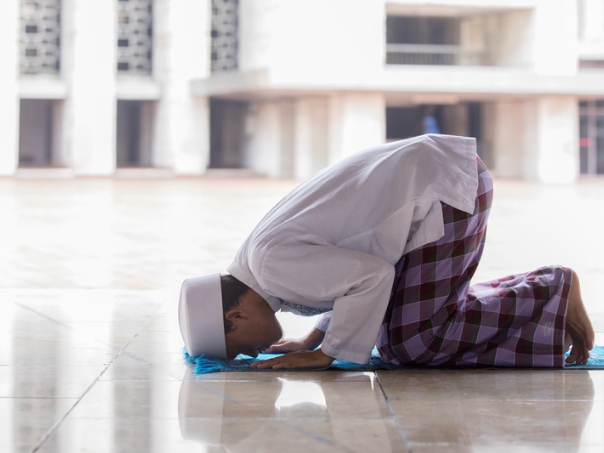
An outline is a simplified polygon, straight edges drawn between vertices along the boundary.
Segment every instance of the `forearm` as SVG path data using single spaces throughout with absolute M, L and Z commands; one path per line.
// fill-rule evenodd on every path
M 322 342 L 325 336 L 325 332 L 322 331 L 314 327 L 302 340 L 306 350 L 313 350 L 319 346 Z

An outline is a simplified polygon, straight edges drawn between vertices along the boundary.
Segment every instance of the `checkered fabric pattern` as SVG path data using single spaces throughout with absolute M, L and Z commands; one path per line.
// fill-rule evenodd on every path
M 565 317 L 572 273 L 569 269 L 558 266 L 544 267 L 528 273 L 510 276 L 470 287 L 470 281 L 477 268 L 483 251 L 488 218 L 492 201 L 492 180 L 482 161 L 478 158 L 479 182 L 475 211 L 470 215 L 443 203 L 445 233 L 442 238 L 408 253 L 397 263 L 392 295 L 377 342 L 378 349 L 383 359 L 394 364 L 409 364 L 431 366 L 498 366 L 521 367 L 563 367 Z

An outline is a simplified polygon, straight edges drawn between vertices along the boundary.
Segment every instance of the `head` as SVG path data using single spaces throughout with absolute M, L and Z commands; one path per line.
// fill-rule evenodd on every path
M 280 339 L 282 335 L 282 329 L 271 307 L 260 295 L 231 275 L 227 274 L 221 276 L 221 288 L 223 312 L 224 331 L 226 347 L 226 356 L 230 359 L 234 358 L 241 353 L 254 357 Z
M 280 339 L 282 335 L 282 329 L 273 311 L 266 301 L 257 293 L 232 276 L 227 275 L 214 274 L 202 277 L 188 279 L 183 282 L 179 305 L 179 320 L 181 332 L 188 352 L 194 356 L 205 354 L 210 357 L 221 358 L 233 358 L 241 352 L 255 357 L 259 352 Z

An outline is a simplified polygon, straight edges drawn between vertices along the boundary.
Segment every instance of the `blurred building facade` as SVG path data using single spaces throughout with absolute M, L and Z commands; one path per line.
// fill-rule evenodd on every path
M 421 134 L 427 120 L 442 133 L 476 136 L 483 159 L 496 175 L 548 182 L 571 182 L 581 174 L 604 174 L 604 0 L 109 0 L 9 0 L 0 16 L 0 55 L 4 63 L 0 78 L 0 175 L 13 175 L 32 167 L 78 175 L 112 175 L 131 168 L 157 169 L 173 175 L 202 175 L 209 169 L 242 168 L 275 177 L 303 177 L 364 147 Z

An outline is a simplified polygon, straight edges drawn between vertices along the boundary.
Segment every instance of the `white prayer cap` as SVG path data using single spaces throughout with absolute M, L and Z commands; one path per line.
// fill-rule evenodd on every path
M 224 331 L 222 299 L 221 291 L 220 274 L 213 274 L 205 276 L 187 279 L 182 283 L 179 305 L 179 323 L 182 336 L 188 352 L 192 357 L 204 354 L 210 357 L 226 359 L 226 347 Z

